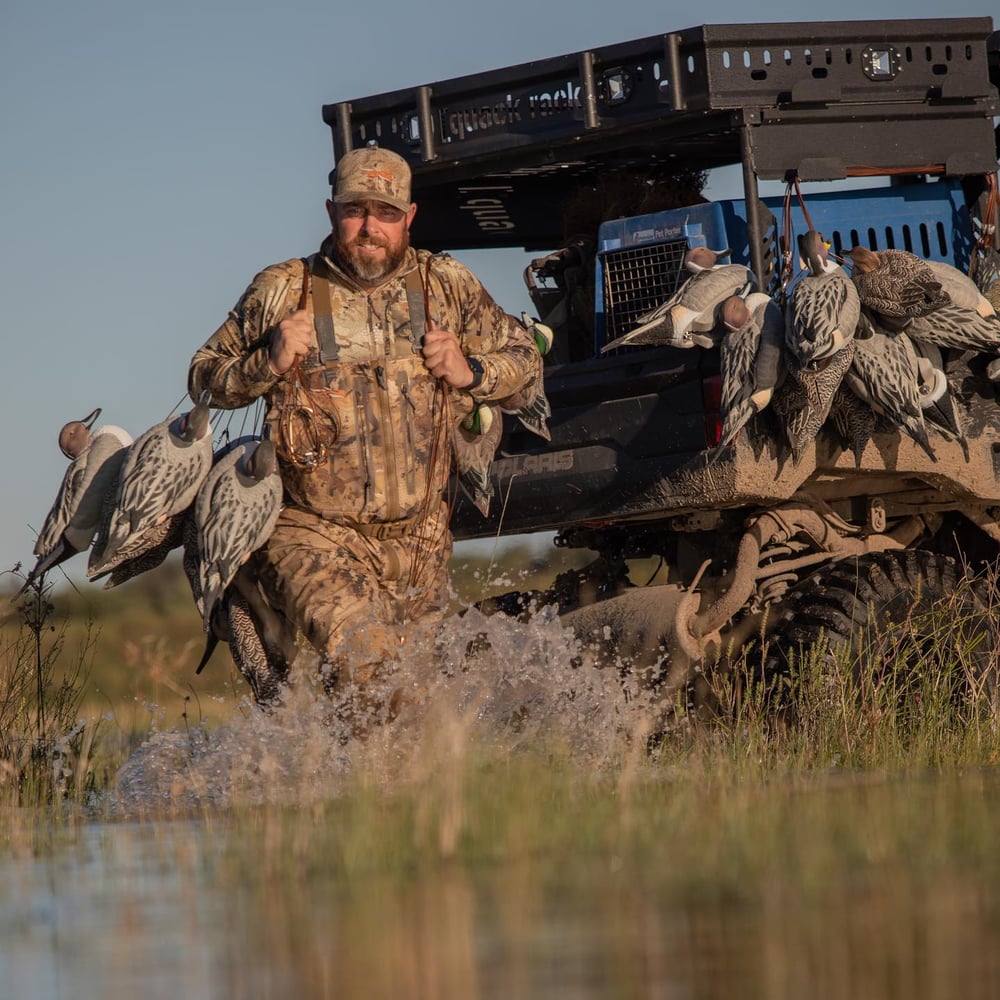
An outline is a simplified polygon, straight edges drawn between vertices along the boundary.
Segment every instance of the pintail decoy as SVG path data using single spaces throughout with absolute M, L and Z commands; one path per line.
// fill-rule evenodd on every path
M 213 444 L 207 395 L 189 411 L 177 417 L 164 420 L 144 432 L 127 450 L 119 474 L 115 491 L 98 531 L 88 565 L 88 577 L 93 578 L 105 572 L 118 551 L 132 538 L 143 535 L 151 528 L 180 513 L 192 503 L 212 464 Z
M 182 545 L 186 524 L 190 519 L 191 511 L 190 507 L 150 526 L 145 531 L 131 535 L 102 566 L 100 572 L 89 575 L 90 581 L 104 580 L 104 589 L 112 589 L 132 579 L 161 565 L 172 551 Z
M 857 468 L 861 468 L 863 453 L 877 426 L 877 416 L 868 404 L 842 382 L 834 396 L 830 412 L 830 420 L 843 440 L 852 450 Z
M 935 345 L 911 338 L 915 352 L 918 371 L 918 394 L 925 418 L 947 437 L 957 441 L 962 448 L 966 461 L 969 461 L 969 446 L 965 435 L 960 410 L 950 388 L 941 351 Z
M 602 352 L 629 345 L 667 345 L 680 348 L 711 347 L 717 343 L 719 337 L 711 332 L 717 328 L 717 308 L 728 297 L 737 293 L 749 283 L 756 287 L 756 278 L 747 266 L 733 263 L 702 267 L 694 272 L 668 299 L 655 309 L 639 317 L 638 326 L 604 346 Z
M 941 307 L 928 315 L 914 317 L 907 326 L 906 331 L 910 337 L 943 348 L 952 348 L 962 351 L 968 350 L 983 353 L 1000 354 L 1000 315 L 982 315 L 978 311 L 952 303 Z
M 720 321 L 723 331 L 720 347 L 722 433 L 715 450 L 718 454 L 733 441 L 750 418 L 768 405 L 783 373 L 782 347 L 784 338 L 784 320 L 781 309 L 770 296 L 759 292 L 749 292 L 745 295 L 735 295 L 725 300 L 720 309 Z
M 27 576 L 22 591 L 31 585 L 39 576 L 90 546 L 100 523 L 106 495 L 113 488 L 127 448 L 132 442 L 131 435 L 116 425 L 93 426 L 102 411 L 99 407 L 81 421 L 71 421 L 64 425 L 59 434 L 59 448 L 71 461 L 65 472 L 55 500 L 46 517 L 32 551 L 38 560 Z
M 240 568 L 269 538 L 281 513 L 283 492 L 273 441 L 265 439 L 235 446 L 226 451 L 216 460 L 197 493 L 194 503 L 194 512 L 204 623 L 208 630 L 215 606 Z
M 808 270 L 792 286 L 786 305 L 786 346 L 800 367 L 831 357 L 844 347 L 853 336 L 858 322 L 861 304 L 857 289 L 842 267 L 829 258 L 829 248 L 817 231 L 810 230 L 798 237 L 799 253 Z
M 530 384 L 518 392 L 499 401 L 502 412 L 512 415 L 526 428 L 547 441 L 552 439 L 546 422 L 551 415 L 550 405 L 545 393 L 544 376 L 544 368 L 540 367 L 537 374 Z M 543 357 L 550 350 L 553 340 L 553 331 L 548 327 L 522 313 L 522 322 L 532 335 L 535 345 Z
M 195 673 L 200 674 L 209 661 L 219 643 L 226 643 L 235 664 L 249 685 L 255 702 L 264 709 L 277 703 L 297 651 L 294 627 L 283 613 L 271 607 L 261 591 L 254 558 L 244 562 L 237 570 L 234 578 L 214 604 L 206 621 L 198 534 L 192 509 L 186 523 L 183 544 L 183 566 L 197 609 L 205 621 L 206 644 Z
M 785 396 L 782 408 L 785 432 L 792 451 L 793 461 L 796 465 L 801 459 L 808 445 L 817 435 L 831 413 L 834 399 L 854 359 L 856 347 L 853 338 L 832 355 L 805 364 L 789 363 L 786 384 L 794 388 L 790 394 Z
M 484 516 L 488 516 L 491 501 L 494 491 L 491 474 L 496 451 L 502 437 L 503 421 L 499 404 L 494 402 L 478 402 L 458 424 L 451 438 L 457 480 L 461 490 Z
M 844 377 L 845 384 L 875 411 L 915 440 L 934 462 L 938 460 L 929 441 L 919 389 L 919 372 L 916 353 L 909 336 L 905 333 L 887 334 L 865 318 L 863 328 L 855 338 L 856 352 L 850 369 Z
M 876 314 L 882 323 L 893 329 L 904 328 L 913 317 L 927 315 L 952 301 L 935 272 L 925 260 L 907 251 L 890 249 L 875 251 L 862 246 L 855 246 L 845 254 L 854 262 L 851 277 L 857 289 L 862 304 Z
M 997 314 L 994 305 L 969 275 L 947 262 L 927 259 L 926 264 L 941 283 L 943 291 L 947 293 L 953 305 L 972 310 L 984 317 L 989 318 Z

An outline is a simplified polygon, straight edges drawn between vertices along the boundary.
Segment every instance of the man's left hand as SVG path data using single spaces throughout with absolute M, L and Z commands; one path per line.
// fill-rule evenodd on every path
M 474 381 L 475 375 L 466 360 L 456 336 L 448 331 L 439 329 L 429 322 L 423 341 L 423 357 L 425 365 L 432 374 L 441 379 L 454 388 L 460 389 L 470 385 Z

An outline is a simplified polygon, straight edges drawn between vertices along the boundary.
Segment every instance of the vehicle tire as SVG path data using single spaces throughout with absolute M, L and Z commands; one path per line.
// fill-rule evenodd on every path
M 806 664 L 823 671 L 850 670 L 853 681 L 864 687 L 893 675 L 894 689 L 902 696 L 928 680 L 931 671 L 948 682 L 951 695 L 958 697 L 975 688 L 993 690 L 998 636 L 991 609 L 992 590 L 985 580 L 966 578 L 953 558 L 926 550 L 901 550 L 872 553 L 828 564 L 791 590 L 778 606 L 767 640 L 747 654 L 748 683 L 758 688 L 762 681 L 770 699 L 784 703 Z

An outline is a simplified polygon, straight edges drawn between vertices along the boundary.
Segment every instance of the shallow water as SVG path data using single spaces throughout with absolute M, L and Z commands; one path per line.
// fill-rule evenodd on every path
M 308 870 L 262 871 L 268 867 L 270 830 L 231 829 L 217 822 L 99 824 L 78 829 L 48 855 L 22 854 L 0 860 L 0 972 L 4 996 L 59 1000 L 82 998 L 270 997 L 605 998 L 995 997 L 1000 986 L 995 886 L 969 876 L 960 863 L 932 875 L 890 867 L 882 874 L 859 875 L 843 864 L 820 885 L 806 886 L 791 878 L 759 881 L 750 871 L 746 893 L 678 885 L 661 874 L 646 879 L 622 858 L 594 855 L 584 865 L 520 857 L 487 866 L 453 862 L 344 878 L 312 862 Z
M 51 817 L 13 816 L 0 855 L 0 996 L 41 998 L 120 997 L 608 998 L 990 997 L 1000 995 L 1000 777 L 991 773 L 898 779 L 830 774 L 798 781 L 696 783 L 635 754 L 657 709 L 633 681 L 592 665 L 590 654 L 545 614 L 528 626 L 468 614 L 450 624 L 445 640 L 411 635 L 384 693 L 405 689 L 408 700 L 398 718 L 385 725 L 379 705 L 362 740 L 317 692 L 308 661 L 285 705 L 268 715 L 246 705 L 223 728 L 155 732 L 123 768 L 115 794 L 93 805 L 94 822 L 54 824 Z
M 46 856 L 18 853 L 0 862 L 0 941 L 0 981 L 3 995 L 11 998 L 221 996 L 212 984 L 217 943 L 210 929 L 219 926 L 227 900 L 222 895 L 190 890 L 202 881 L 189 878 L 192 871 L 203 870 L 204 827 L 194 824 L 179 824 L 166 829 L 135 824 L 90 826 L 80 829 L 74 838 Z
M 231 885 L 212 887 L 213 869 L 220 855 L 235 847 L 227 833 L 188 823 L 151 828 L 133 824 L 88 827 L 50 859 L 22 859 L 0 865 L 0 883 L 14 889 L 4 893 L 0 961 L 5 996 L 42 998 L 371 996 L 486 997 L 675 996 L 715 995 L 693 992 L 691 944 L 701 948 L 694 961 L 710 972 L 721 937 L 746 918 L 738 912 L 710 917 L 673 906 L 664 907 L 605 872 L 554 891 L 526 881 L 516 870 L 474 876 L 460 869 L 437 871 L 432 878 L 393 880 L 374 877 L 361 895 L 343 891 L 330 897 L 293 885 L 266 900 Z

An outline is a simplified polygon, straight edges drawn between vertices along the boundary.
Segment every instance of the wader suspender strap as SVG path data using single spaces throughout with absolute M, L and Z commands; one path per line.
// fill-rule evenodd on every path
M 337 362 L 339 350 L 335 337 L 329 281 L 328 281 L 318 255 L 314 259 L 312 268 L 313 288 L 313 301 L 314 323 L 321 363 Z
M 410 317 L 411 335 L 414 353 L 418 353 L 422 350 L 427 321 L 425 302 L 425 291 L 421 281 L 418 267 L 406 274 L 404 279 L 407 303 Z

